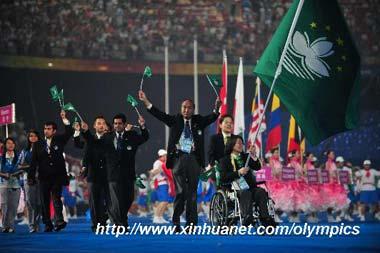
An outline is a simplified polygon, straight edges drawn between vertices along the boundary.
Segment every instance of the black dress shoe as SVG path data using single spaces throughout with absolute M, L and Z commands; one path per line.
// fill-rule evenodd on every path
M 174 225 L 175 227 L 175 233 L 181 233 L 182 231 L 182 229 L 180 225 Z
M 52 232 L 53 230 L 53 225 L 51 224 L 47 224 L 49 225 L 45 225 L 44 233 L 45 232 Z
M 65 228 L 67 224 L 67 222 L 63 221 L 63 222 L 56 224 L 56 227 L 55 225 L 54 230 L 58 232 L 59 231 Z

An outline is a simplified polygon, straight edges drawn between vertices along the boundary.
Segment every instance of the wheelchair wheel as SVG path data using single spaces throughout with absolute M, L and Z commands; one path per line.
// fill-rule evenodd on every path
M 218 190 L 214 195 L 212 198 L 210 208 L 210 217 L 211 225 L 214 226 L 223 226 L 227 224 L 228 207 L 227 206 L 227 197 L 223 190 Z
M 270 197 L 267 204 L 269 216 L 274 219 L 275 217 L 275 204 L 274 202 Z

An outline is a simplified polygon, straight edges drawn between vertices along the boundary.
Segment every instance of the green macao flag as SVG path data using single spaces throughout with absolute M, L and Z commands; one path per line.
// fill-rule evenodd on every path
M 148 66 L 146 66 L 144 70 L 144 71 L 143 75 L 149 77 L 149 79 L 152 75 L 152 71 L 150 67 Z
M 356 127 L 359 119 L 360 65 L 360 57 L 351 37 L 340 8 L 336 0 L 295 0 L 283 19 L 268 46 L 261 57 L 254 71 L 266 85 L 270 87 L 279 67 L 278 77 L 275 83 L 274 92 L 295 118 L 310 143 L 314 145 L 333 135 Z M 288 48 L 284 50 L 289 33 L 290 37 Z M 279 64 L 283 50 L 285 52 L 282 64 Z M 294 30 L 290 31 L 293 20 L 295 23 Z M 299 15 L 297 19 L 297 8 Z
M 130 95 L 128 95 L 127 100 L 127 102 L 131 104 L 132 107 L 136 107 L 138 104 L 137 100 L 132 96 Z
M 207 78 L 210 84 L 211 84 L 215 87 L 219 88 L 222 87 L 222 83 L 220 77 L 217 75 L 206 75 Z
M 77 112 L 75 108 L 71 103 L 68 103 L 64 105 L 62 109 L 65 111 L 68 111 Z
M 53 100 L 54 101 L 58 101 L 60 96 L 60 93 L 59 93 L 56 85 L 53 86 L 49 89 L 50 91 L 51 96 Z

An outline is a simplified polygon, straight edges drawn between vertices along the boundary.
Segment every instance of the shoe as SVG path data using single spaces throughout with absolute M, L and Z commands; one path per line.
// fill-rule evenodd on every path
M 182 230 L 181 226 L 177 224 L 178 225 L 174 225 L 175 227 L 175 231 L 173 232 L 177 233 L 181 233 L 182 231 Z
M 361 222 L 365 222 L 365 216 L 363 215 L 359 215 L 359 218 Z
M 159 217 L 160 220 L 162 224 L 169 224 L 170 222 L 166 220 L 162 217 Z
M 333 223 L 337 221 L 335 219 L 332 215 L 328 215 L 327 218 L 327 219 L 329 223 Z
M 300 223 L 300 218 L 298 213 L 294 218 L 294 223 Z
M 35 228 L 31 228 L 29 231 L 29 233 L 36 233 L 37 231 L 37 229 Z
M 154 215 L 153 220 L 152 222 L 157 224 L 161 221 L 159 221 L 159 217 L 155 216 Z
M 45 232 L 52 232 L 54 227 L 53 226 L 52 224 L 49 224 L 45 225 L 44 233 Z
M 19 221 L 18 225 L 29 225 L 29 223 L 27 219 L 25 218 L 20 222 Z
M 181 216 L 180 217 L 180 222 L 182 223 L 186 223 L 186 219 Z
M 64 221 L 62 222 L 58 224 L 57 223 L 54 229 L 56 232 L 57 232 L 65 228 L 67 224 L 68 223 Z
M 162 217 L 156 217 L 158 216 L 154 217 L 153 222 L 153 223 L 158 224 L 168 224 L 169 222 Z
M 351 216 L 347 214 L 347 215 L 344 216 L 344 219 L 351 222 L 354 221 L 352 217 Z
M 141 212 L 138 217 L 147 217 L 147 213 L 145 212 Z
M 274 217 L 276 223 L 282 223 L 283 221 L 276 213 Z
M 3 228 L 2 231 L 2 233 L 9 233 L 9 228 Z
M 335 220 L 335 222 L 341 222 L 342 220 L 342 219 L 339 215 Z

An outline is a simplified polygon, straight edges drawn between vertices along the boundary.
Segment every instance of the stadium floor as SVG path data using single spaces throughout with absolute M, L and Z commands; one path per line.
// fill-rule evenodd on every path
M 347 223 L 347 225 L 360 225 L 360 235 L 356 236 L 337 236 L 330 238 L 323 236 L 313 236 L 309 238 L 302 236 L 234 236 L 158 235 L 152 235 L 120 236 L 118 239 L 111 235 L 96 235 L 90 232 L 89 223 L 85 218 L 79 218 L 75 220 L 71 220 L 65 230 L 58 232 L 29 234 L 27 226 L 23 225 L 17 225 L 15 234 L 4 234 L 0 233 L 0 252 L 5 252 L 9 253 L 14 252 L 53 252 L 57 253 L 62 252 L 131 252 L 135 253 L 140 252 L 179 252 L 183 253 L 190 252 L 229 252 L 245 250 L 249 250 L 252 252 L 279 252 L 283 253 L 288 252 L 294 253 L 307 251 L 308 253 L 321 252 L 380 252 L 380 223 L 369 222 L 367 223 Z M 131 215 L 130 220 L 131 225 L 136 222 L 144 224 L 150 224 L 151 218 L 139 218 Z

